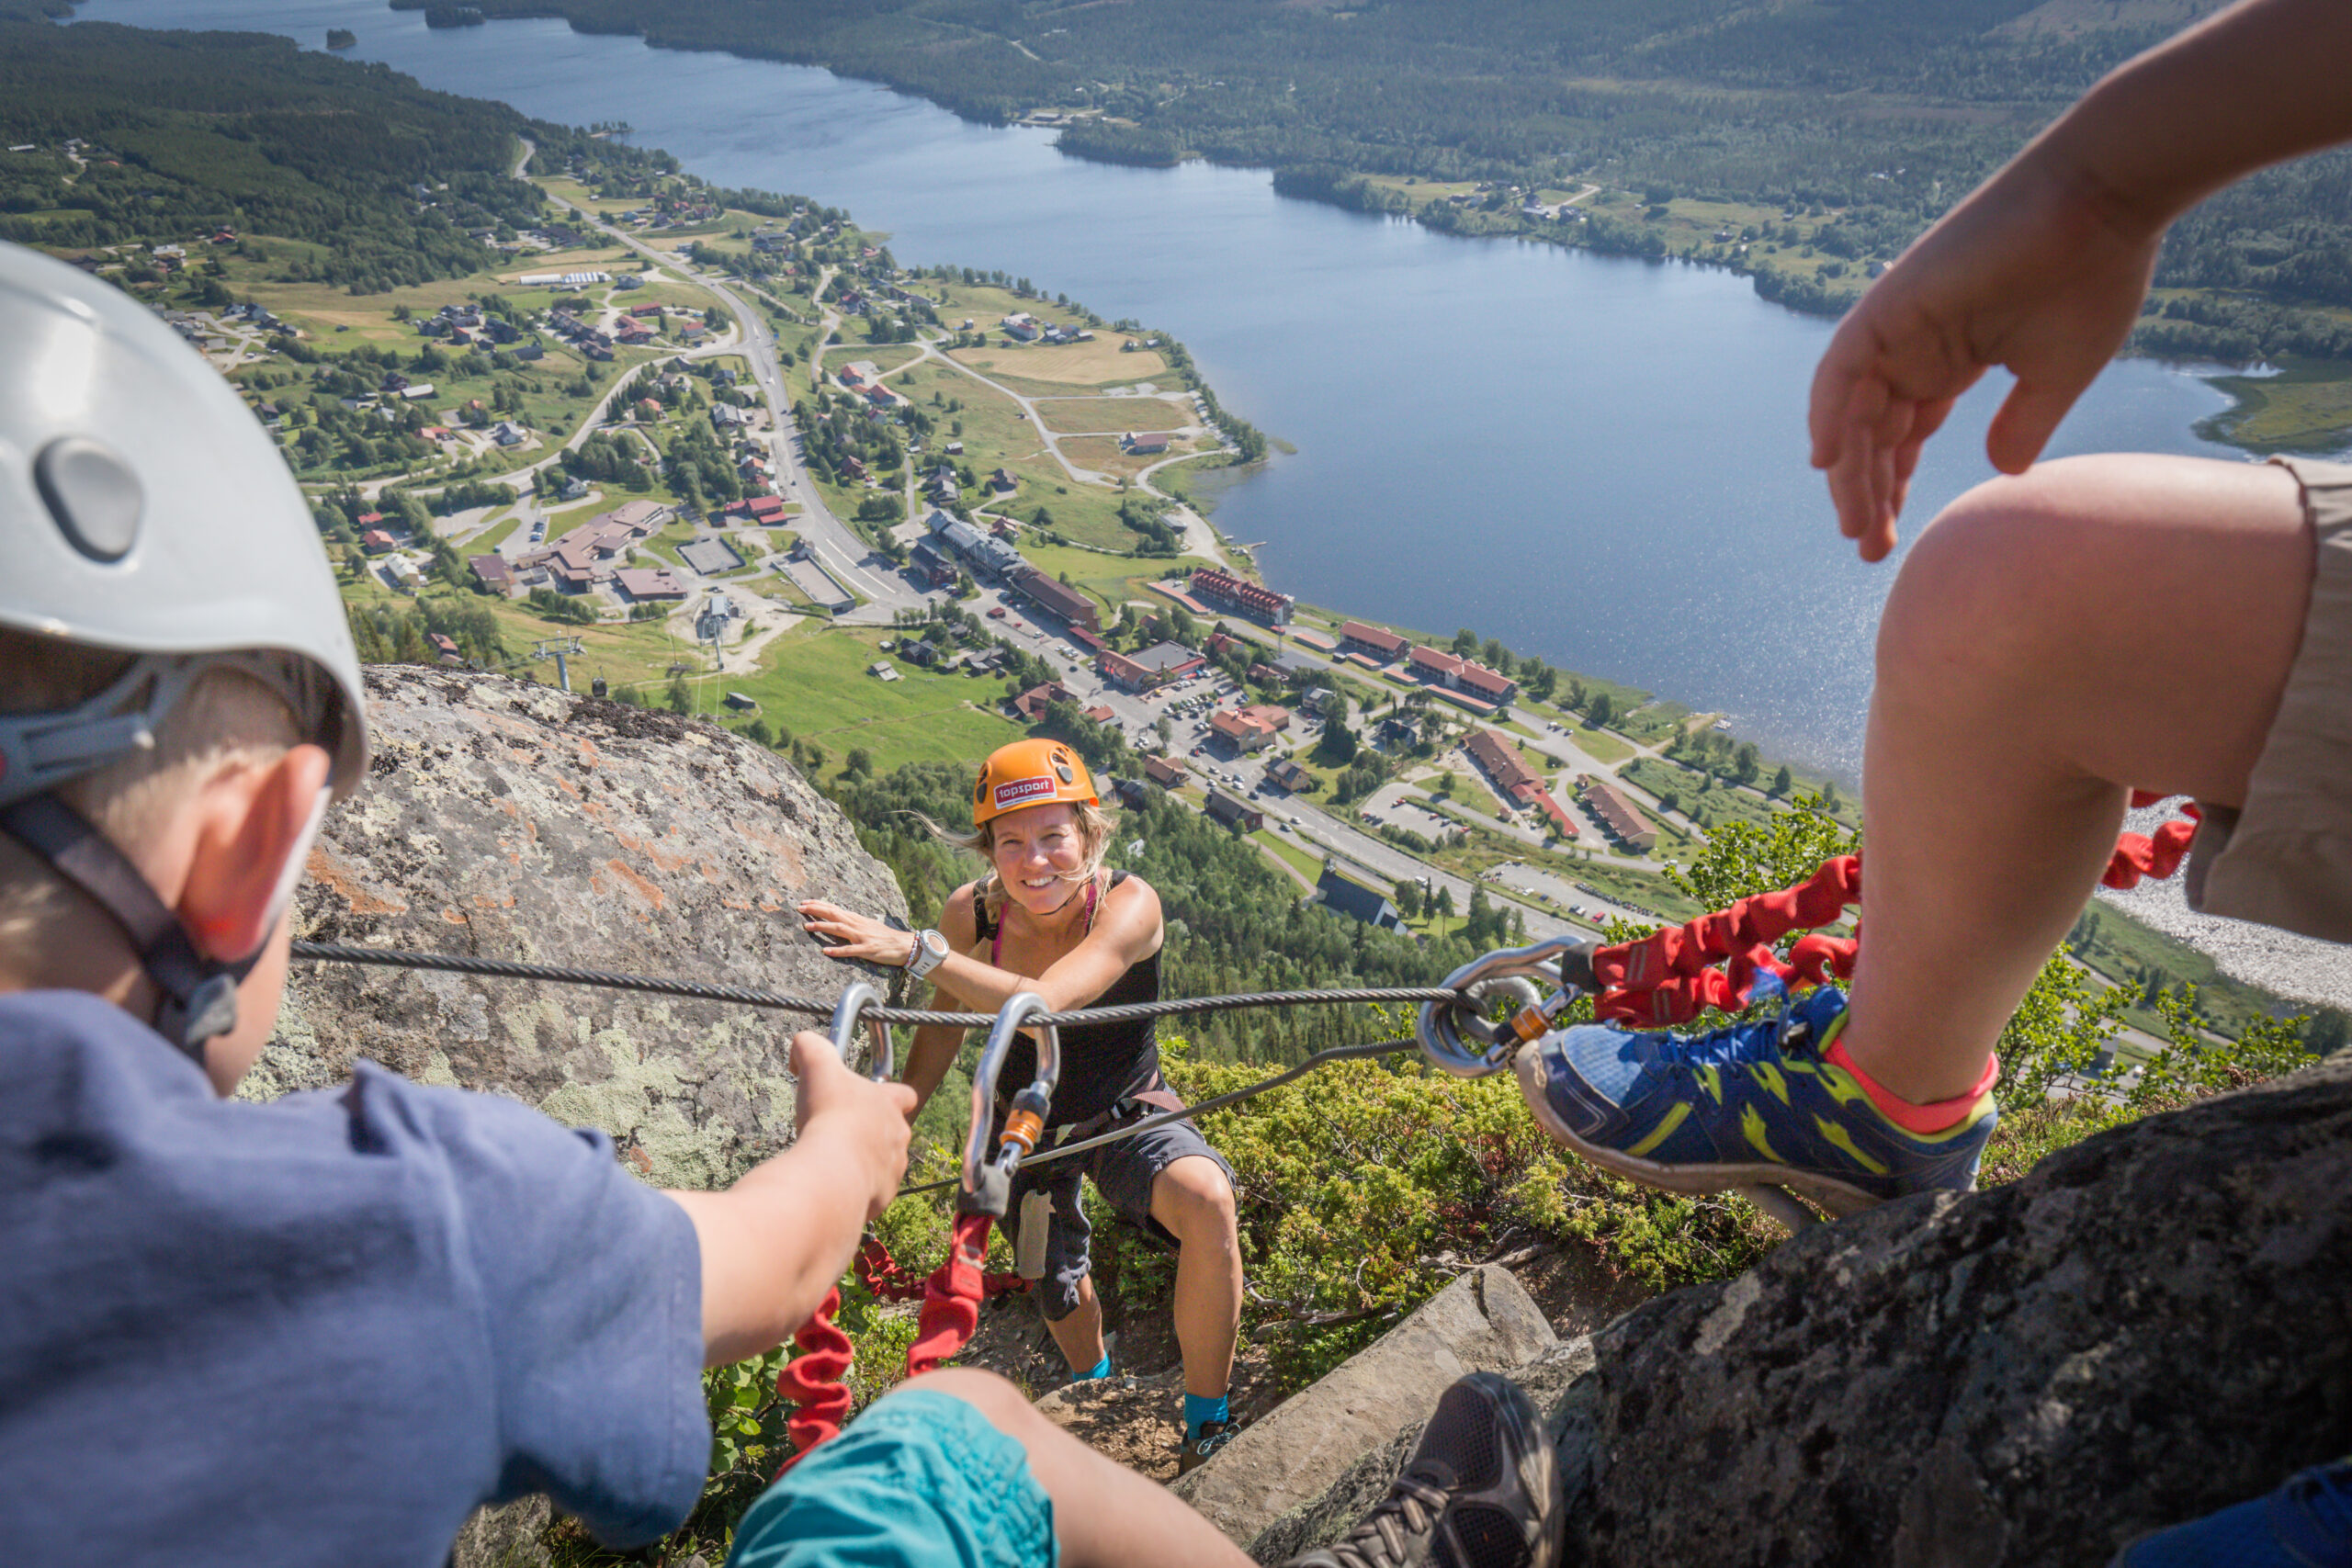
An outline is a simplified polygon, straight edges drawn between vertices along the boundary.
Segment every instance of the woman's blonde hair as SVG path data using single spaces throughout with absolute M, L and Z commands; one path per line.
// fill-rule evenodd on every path
M 992 922 L 1001 919 L 1007 896 L 993 863 L 995 820 L 991 820 L 966 833 L 948 829 L 925 818 L 931 831 L 943 840 L 979 856 L 989 868 L 976 886 L 976 897 Z M 1112 840 L 1113 819 L 1100 806 L 1083 801 L 1069 803 L 1083 852 L 1082 864 L 1064 878 L 1074 885 L 1103 879 L 1103 863 Z

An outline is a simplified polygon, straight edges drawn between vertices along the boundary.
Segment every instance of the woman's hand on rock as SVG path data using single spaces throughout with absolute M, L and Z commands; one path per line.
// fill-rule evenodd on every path
M 805 900 L 797 906 L 806 931 L 822 941 L 827 956 L 839 960 L 859 960 L 902 967 L 911 963 L 916 951 L 916 934 L 898 930 L 879 920 L 820 900 Z

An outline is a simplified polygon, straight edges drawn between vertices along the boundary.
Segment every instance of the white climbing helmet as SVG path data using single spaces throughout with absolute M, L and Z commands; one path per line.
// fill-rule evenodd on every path
M 109 690 L 66 712 L 0 715 L 0 807 L 28 798 L 152 743 L 153 728 L 202 668 L 225 662 L 262 679 L 280 693 L 334 761 L 334 794 L 347 795 L 366 776 L 368 739 L 359 668 L 339 593 L 307 502 L 268 435 L 220 375 L 152 311 L 113 287 L 28 248 L 0 243 L 0 626 L 141 656 Z

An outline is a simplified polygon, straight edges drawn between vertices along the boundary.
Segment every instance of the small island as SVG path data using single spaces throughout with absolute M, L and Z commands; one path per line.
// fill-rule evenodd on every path
M 326 34 L 326 48 L 331 51 L 350 49 L 356 45 L 356 33 L 346 28 L 328 28 Z
M 430 5 L 424 7 L 424 17 L 427 27 L 433 28 L 450 28 L 481 26 L 485 22 L 482 10 L 471 6 Z

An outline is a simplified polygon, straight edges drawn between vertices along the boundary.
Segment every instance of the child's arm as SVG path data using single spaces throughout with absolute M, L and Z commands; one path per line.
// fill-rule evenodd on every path
M 814 1032 L 802 1032 L 792 1039 L 791 1064 L 798 1083 L 796 1144 L 720 1192 L 672 1191 L 694 1224 L 701 1254 L 703 1326 L 707 1365 L 721 1365 L 763 1352 L 785 1340 L 805 1322 L 847 1268 L 865 1224 L 887 1208 L 905 1170 L 914 1092 L 903 1085 L 873 1083 L 845 1066 L 829 1040 Z
M 2352 94 L 2344 91 L 2343 66 L 2352 56 L 2352 7 L 2340 0 L 2247 0 L 2113 72 L 1995 176 L 1930 228 L 1866 294 L 1840 325 L 1814 378 L 1810 415 L 1815 466 L 1826 469 L 1841 530 L 1872 561 L 1893 550 L 1895 524 L 1921 446 L 1987 367 L 2004 365 L 2018 378 L 1987 434 L 1988 457 L 2004 472 L 2022 472 L 2038 456 L 2060 420 L 2121 345 L 2136 320 L 2165 227 L 2193 203 L 2252 169 L 2352 137 Z

